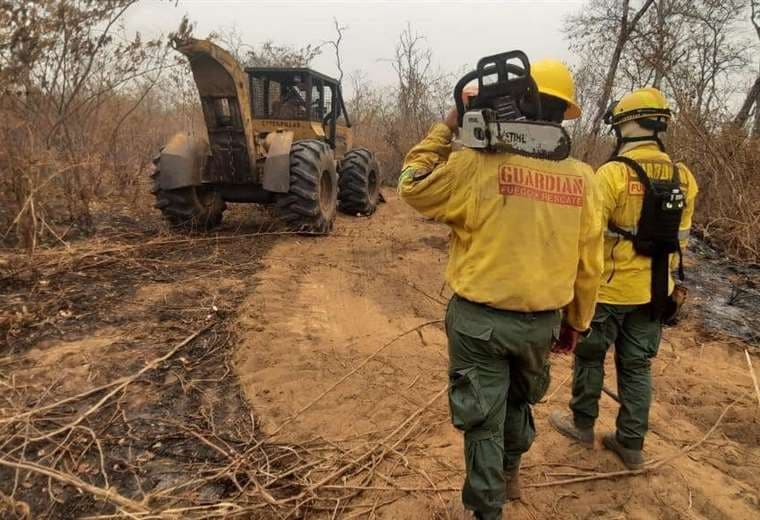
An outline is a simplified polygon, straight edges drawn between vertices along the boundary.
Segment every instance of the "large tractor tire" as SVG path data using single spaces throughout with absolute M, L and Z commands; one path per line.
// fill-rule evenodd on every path
M 381 178 L 379 165 L 374 155 L 368 150 L 364 148 L 358 148 L 350 151 L 345 155 L 340 165 L 339 190 L 339 206 L 341 211 L 346 213 L 370 215 L 374 212 L 381 198 L 380 187 Z
M 209 230 L 221 224 L 223 212 L 226 208 L 226 204 L 219 193 L 208 187 L 202 186 L 191 186 L 175 189 L 161 189 L 160 184 L 161 172 L 159 166 L 159 156 L 153 159 L 153 169 L 151 176 L 153 183 L 151 190 L 156 199 L 154 206 L 161 211 L 164 217 L 172 227 L 188 230 Z
M 315 140 L 304 140 L 293 143 L 290 153 L 290 188 L 288 193 L 278 197 L 277 206 L 280 216 L 292 230 L 307 233 L 327 233 L 332 229 L 336 214 L 338 194 L 338 179 L 332 151 L 326 142 Z

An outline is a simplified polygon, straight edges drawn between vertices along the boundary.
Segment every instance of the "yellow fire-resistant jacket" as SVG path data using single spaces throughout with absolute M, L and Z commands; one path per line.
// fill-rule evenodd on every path
M 603 264 L 602 253 L 603 235 L 600 203 L 592 169 L 584 163 L 572 159 L 556 162 L 533 159 L 505 153 L 485 153 L 466 148 L 451 152 L 452 133 L 444 124 L 433 125 L 429 135 L 408 153 L 399 182 L 399 193 L 406 202 L 423 214 L 448 225 L 452 230 L 446 278 L 453 290 L 463 298 L 501 309 L 530 312 L 558 309 L 567 306 L 566 319 L 573 328 L 582 331 L 588 328 L 592 317 Z
M 606 229 L 604 246 L 604 271 L 598 299 L 603 303 L 633 305 L 651 302 L 651 258 L 636 254 L 631 242 Z M 605 230 L 609 220 L 621 228 L 635 233 L 643 202 L 644 188 L 633 171 L 622 163 L 610 162 L 597 169 L 597 178 L 603 206 L 603 223 Z M 655 143 L 647 143 L 622 154 L 640 163 L 650 179 L 668 179 L 672 177 L 671 160 L 667 154 L 659 150 Z M 677 163 L 681 185 L 686 195 L 686 205 L 682 215 L 680 227 L 681 249 L 685 250 L 691 225 L 698 188 L 693 174 L 685 165 Z M 673 254 L 669 259 L 674 270 L 678 264 L 678 254 Z M 669 294 L 673 291 L 674 282 L 671 275 L 669 282 Z

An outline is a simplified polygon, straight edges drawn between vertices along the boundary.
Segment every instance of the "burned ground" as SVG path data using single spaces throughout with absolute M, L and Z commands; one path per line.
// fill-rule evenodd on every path
M 100 517 L 167 518 L 245 517 L 250 518 L 448 518 L 463 476 L 462 440 L 448 421 L 446 405 L 446 347 L 441 320 L 448 293 L 442 285 L 447 230 L 406 209 L 390 192 L 387 201 L 372 218 L 340 217 L 331 237 L 307 237 L 280 233 L 266 212 L 235 207 L 218 233 L 186 236 L 166 232 L 159 222 L 109 217 L 105 232 L 37 253 L 32 261 L 6 254 L 1 265 L 3 346 L 0 352 L 0 516 L 44 518 Z M 655 397 L 646 456 L 667 462 L 642 474 L 607 475 L 623 470 L 617 460 L 598 446 L 591 451 L 552 432 L 546 420 L 549 411 L 567 404 L 571 358 L 554 358 L 553 381 L 544 403 L 536 407 L 537 439 L 523 466 L 524 501 L 507 505 L 507 513 L 516 518 L 748 518 L 760 515 L 760 417 L 744 353 L 748 348 L 757 371 L 760 365 L 751 335 L 732 329 L 737 322 L 751 330 L 758 313 L 751 303 L 755 272 L 730 273 L 730 264 L 699 250 L 689 258 L 693 305 L 684 323 L 667 331 L 654 367 Z M 616 403 L 603 396 L 600 431 L 613 428 Z M 736 321 L 715 321 L 725 306 Z M 608 386 L 614 388 L 614 369 L 608 356 Z

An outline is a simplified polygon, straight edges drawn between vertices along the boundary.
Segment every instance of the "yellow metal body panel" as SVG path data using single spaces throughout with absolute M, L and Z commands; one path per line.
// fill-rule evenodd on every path
M 281 193 L 285 193 L 289 190 L 290 182 L 289 174 L 290 166 L 289 158 L 293 139 L 293 132 L 289 131 L 275 131 L 268 134 L 265 140 L 267 150 L 262 179 L 262 184 L 265 190 Z
M 188 38 L 175 43 L 175 49 L 188 57 L 198 91 L 201 97 L 217 97 L 236 98 L 237 103 L 242 122 L 249 159 L 251 165 L 256 165 L 256 146 L 253 121 L 250 103 L 250 93 L 247 75 L 230 53 L 208 40 L 200 40 L 193 38 Z M 206 126 L 214 126 L 208 120 Z
M 248 75 L 230 53 L 210 41 L 189 38 L 175 42 L 175 49 L 188 57 L 195 81 L 201 98 L 235 98 L 242 123 L 247 151 L 251 167 L 259 170 L 263 163 L 256 158 L 265 159 L 267 155 L 267 147 L 261 137 L 276 131 L 287 131 L 293 134 L 293 141 L 308 139 L 326 139 L 326 127 L 319 122 L 308 120 L 282 119 L 254 119 L 250 102 L 251 97 Z M 348 126 L 336 124 L 335 155 L 336 159 L 341 159 L 353 146 L 353 132 Z M 207 127 L 213 127 L 213 121 L 207 121 Z
M 253 125 L 256 134 L 266 134 L 277 131 L 288 131 L 293 133 L 293 141 L 308 139 L 325 139 L 326 135 L 325 128 L 318 122 L 307 120 L 265 119 L 253 119 Z M 335 154 L 336 158 L 340 158 L 348 151 L 352 148 L 353 140 L 353 132 L 349 127 L 342 125 L 336 125 L 336 147 Z

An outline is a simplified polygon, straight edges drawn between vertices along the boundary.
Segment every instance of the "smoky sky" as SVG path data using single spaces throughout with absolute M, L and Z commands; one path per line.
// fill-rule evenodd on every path
M 345 76 L 360 74 L 367 80 L 379 85 L 393 85 L 395 73 L 391 62 L 400 33 L 409 25 L 415 33 L 424 37 L 421 44 L 432 51 L 433 67 L 450 73 L 472 68 L 480 57 L 499 52 L 516 49 L 524 50 L 532 60 L 548 57 L 555 57 L 571 64 L 575 62 L 561 31 L 564 18 L 582 7 L 582 1 L 342 1 L 324 1 L 178 0 L 142 0 L 127 13 L 125 25 L 128 31 L 140 31 L 146 38 L 175 30 L 184 14 L 196 24 L 195 37 L 204 37 L 210 33 L 235 30 L 246 44 L 256 46 L 268 40 L 281 44 L 299 47 L 309 44 L 317 45 L 336 36 L 333 18 L 346 28 L 341 45 L 341 52 Z M 336 63 L 332 48 L 325 47 L 321 55 L 312 62 L 312 67 L 321 72 L 337 77 Z

